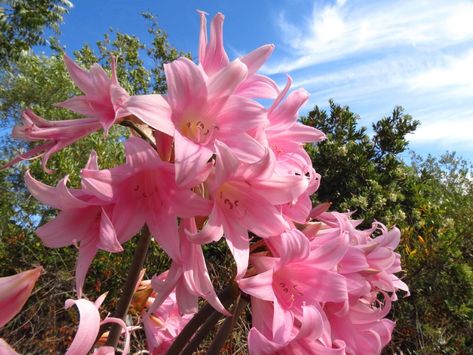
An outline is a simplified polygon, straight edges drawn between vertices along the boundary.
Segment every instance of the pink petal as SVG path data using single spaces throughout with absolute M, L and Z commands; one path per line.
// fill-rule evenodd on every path
M 118 318 L 112 317 L 108 317 L 102 321 L 101 324 L 113 323 L 117 324 L 121 326 L 125 333 L 125 344 L 122 352 L 120 352 L 124 355 L 126 355 L 129 353 L 130 349 L 130 334 L 127 326 L 123 320 Z M 105 346 L 99 348 L 98 351 L 94 352 L 94 354 L 115 354 L 115 349 L 112 347 Z M 112 352 L 109 352 L 111 348 Z
M 319 142 L 326 139 L 326 135 L 319 130 L 313 127 L 308 126 L 298 123 L 296 123 L 286 129 L 276 129 L 276 127 L 268 132 L 268 136 L 270 133 L 271 140 L 281 140 L 300 144 L 307 143 L 315 142 Z
M 190 291 L 187 286 L 186 282 L 182 277 L 177 284 L 175 289 L 176 301 L 178 305 L 179 311 L 182 314 L 193 314 L 198 312 L 198 297 L 195 292 Z
M 61 107 L 86 116 L 96 116 L 96 112 L 95 108 L 91 104 L 91 98 L 84 96 L 76 96 L 67 100 L 55 104 L 56 107 Z
M 308 193 L 304 193 L 300 196 L 299 196 L 295 204 L 291 203 L 283 206 L 283 213 L 285 217 L 293 221 L 298 223 L 305 224 L 309 216 L 312 206 L 312 202 L 310 197 Z
M 152 280 L 152 288 L 156 291 L 157 295 L 153 303 L 148 310 L 148 314 L 154 313 L 163 303 L 173 291 L 183 272 L 180 263 L 176 262 L 171 263 L 171 267 L 167 273 L 165 281 L 158 277 L 163 275 L 154 276 Z
M 273 301 L 275 298 L 272 285 L 273 281 L 273 270 L 268 270 L 268 271 L 258 274 L 254 276 L 242 279 L 237 280 L 239 286 L 242 291 L 252 296 L 262 300 L 269 301 Z
M 42 203 L 51 207 L 65 210 L 89 207 L 89 204 L 78 199 L 72 195 L 66 185 L 67 184 L 68 176 L 61 179 L 56 187 L 51 187 L 33 178 L 28 170 L 25 175 L 25 183 L 31 194 Z
M 90 153 L 89 158 L 85 166 L 85 169 L 93 170 L 97 170 L 99 169 L 98 167 L 97 154 L 93 149 Z
M 96 247 L 106 251 L 113 252 L 119 252 L 124 251 L 117 237 L 114 226 L 112 222 L 107 214 L 103 208 L 102 209 L 100 223 L 100 227 L 99 242 Z
M 271 124 L 278 124 L 286 126 L 289 126 L 295 123 L 298 117 L 298 112 L 301 107 L 307 102 L 309 95 L 307 91 L 303 89 L 298 89 L 290 94 L 283 103 L 271 112 L 270 117 Z
M 177 227 L 177 222 L 175 217 L 159 214 L 154 209 L 150 209 L 147 211 L 146 222 L 152 235 L 158 244 L 169 256 L 172 260 L 179 260 L 179 237 Z
M 64 57 L 64 61 L 71 77 L 75 84 L 80 88 L 83 93 L 90 93 L 95 92 L 95 84 L 92 80 L 91 76 L 88 71 L 87 71 L 82 68 L 68 56 L 65 53 Z
M 282 345 L 272 341 L 266 338 L 257 328 L 253 327 L 250 330 L 248 334 L 248 346 L 250 355 L 270 355 L 277 354 L 279 349 L 281 349 Z
M 228 64 L 229 60 L 227 55 L 223 46 L 223 29 L 224 15 L 218 12 L 213 19 L 211 25 L 210 35 L 210 39 L 207 45 L 205 50 L 205 54 L 204 58 L 200 62 L 207 73 L 211 75 L 219 70 Z M 201 29 L 202 27 L 202 21 L 201 23 Z
M 272 177 L 274 171 L 275 165 L 275 158 L 273 153 L 269 150 L 265 149 L 264 155 L 257 161 L 251 164 L 242 164 L 239 168 L 238 172 L 239 178 L 245 181 L 251 181 L 251 185 L 257 181 L 263 181 Z
M 281 241 L 280 255 L 282 264 L 306 259 L 309 255 L 309 241 L 305 235 L 301 232 L 296 229 L 292 229 L 281 234 L 280 243 Z
M 182 57 L 164 66 L 168 87 L 168 94 L 167 98 L 174 114 L 193 108 L 201 108 L 206 104 L 207 96 L 207 88 L 205 79 L 201 70 L 191 61 L 187 58 Z
M 284 176 L 280 175 L 272 175 L 274 176 L 267 180 L 259 180 L 252 183 L 254 191 L 256 192 L 274 205 L 279 205 L 296 201 L 299 196 L 308 188 L 308 182 L 306 178 L 302 176 L 298 176 L 288 175 Z
M 217 204 L 215 204 L 211 212 L 207 221 L 203 227 L 201 231 L 193 233 L 186 231 L 188 239 L 195 243 L 201 244 L 205 244 L 217 241 L 222 237 L 223 233 L 222 217 Z
M 206 299 L 214 308 L 225 315 L 230 315 L 225 309 L 218 298 L 210 278 L 201 247 L 199 245 L 191 244 L 183 238 L 182 242 L 183 248 L 188 249 L 184 257 L 184 264 L 185 268 L 184 273 L 184 278 L 190 290 Z M 189 228 L 195 231 L 195 228 Z
M 205 56 L 207 44 L 207 26 L 206 15 L 208 14 L 203 11 L 197 10 L 199 14 L 200 18 L 200 22 L 199 43 L 199 54 L 198 52 L 199 59 L 199 63 L 201 63 L 205 60 Z
M 42 267 L 36 267 L 36 268 L 14 275 L 0 278 L 0 329 L 15 316 L 22 308 L 28 299 L 42 271 Z
M 140 138 L 136 137 L 131 137 L 124 143 L 125 147 L 126 162 L 131 168 L 135 168 L 139 170 L 146 166 L 151 168 L 156 167 L 162 165 L 162 163 L 159 156 L 152 146 L 144 140 Z
M 311 241 L 311 253 L 310 260 L 319 268 L 329 270 L 335 267 L 345 255 L 348 249 L 348 234 L 344 233 L 340 234 L 339 230 L 335 230 L 325 235 L 319 235 Z
M 237 273 L 235 277 L 237 280 L 243 277 L 247 270 L 249 258 L 249 243 L 248 234 L 246 230 L 237 222 L 229 223 L 226 220 L 224 224 L 224 229 L 225 237 L 227 244 L 235 260 L 237 268 Z
M 67 211 L 63 211 L 47 223 L 36 230 L 36 234 L 40 237 L 45 246 L 52 248 L 64 247 L 72 244 L 74 240 L 82 240 L 88 238 L 95 222 L 96 211 L 93 207 L 89 209 L 82 209 Z M 81 221 L 81 224 L 76 222 Z M 63 231 L 69 231 L 66 233 Z
M 342 274 L 347 274 L 355 272 L 360 272 L 360 271 L 368 269 L 370 266 L 367 261 L 365 253 L 359 249 L 354 247 L 349 247 L 347 251 L 338 265 L 338 271 Z
M 174 215 L 184 218 L 188 218 L 198 216 L 206 216 L 210 213 L 212 206 L 212 202 L 208 200 L 201 197 L 195 193 L 189 190 L 177 190 L 172 193 L 170 197 L 170 201 L 169 212 Z
M 175 158 L 176 184 L 184 186 L 191 182 L 196 174 L 205 168 L 207 162 L 211 157 L 213 153 L 212 150 L 206 147 L 195 143 L 183 136 L 176 130 L 174 135 L 175 141 Z
M 94 303 L 84 299 L 80 299 L 76 300 L 68 299 L 65 304 L 66 309 L 71 307 L 75 304 L 78 308 L 80 316 L 80 323 L 76 334 L 71 344 L 66 353 L 66 355 L 77 355 L 87 353 L 91 349 L 94 344 L 100 328 L 100 314 Z
M 264 126 L 268 123 L 266 112 L 263 106 L 253 100 L 243 97 L 232 95 L 226 102 L 222 109 L 218 113 L 217 119 L 219 130 L 219 137 L 223 137 L 237 133 L 242 133 L 254 129 L 260 128 Z
M 291 77 L 288 75 L 287 74 L 287 79 L 285 87 L 283 89 L 276 98 L 272 105 L 271 106 L 268 110 L 268 114 L 271 115 L 271 114 L 279 105 L 287 94 L 291 86 L 293 81 Z
M 137 234 L 141 229 L 145 223 L 145 216 L 143 206 L 137 206 L 137 203 L 126 199 L 127 198 L 119 198 L 116 203 L 116 205 L 121 207 L 113 209 L 112 222 L 115 228 L 118 240 L 122 243 L 126 242 Z
M 246 77 L 248 71 L 246 65 L 237 59 L 236 59 L 217 73 L 215 75 L 211 76 L 208 85 L 208 93 L 209 101 L 216 99 L 216 98 L 227 97 L 231 95 Z
M 82 292 L 85 279 L 88 270 L 97 252 L 97 248 L 93 245 L 92 241 L 88 243 L 80 246 L 79 253 L 76 265 L 75 278 L 77 297 L 80 298 L 82 297 Z
M 110 170 L 94 170 L 82 169 L 81 172 L 82 181 L 81 179 L 82 188 L 86 191 L 97 196 L 105 201 L 111 201 L 117 198 L 114 188 L 113 183 L 116 183 L 119 178 L 125 179 L 127 176 L 128 171 L 121 169 L 121 176 L 116 173 L 112 174 Z M 118 171 L 119 168 L 114 168 Z
M 264 146 L 255 139 L 246 133 L 242 133 L 240 134 L 226 135 L 222 140 L 232 151 L 240 160 L 251 163 L 255 162 L 259 160 L 263 157 L 266 152 Z
M 159 131 L 172 136 L 175 130 L 173 122 L 171 120 L 172 111 L 167 101 L 161 95 L 154 94 L 150 95 L 144 95 L 130 96 L 125 105 L 126 110 L 137 117 L 142 121 L 151 127 Z
M 260 98 L 273 99 L 279 95 L 279 89 L 276 84 L 273 80 L 266 76 L 257 74 L 253 74 L 240 84 L 236 90 L 234 95 L 242 96 L 248 98 Z
M 289 227 L 279 210 L 258 195 L 256 190 L 253 192 L 240 190 L 239 192 L 240 202 L 248 212 L 241 219 L 239 222 L 246 227 L 246 228 L 259 236 L 264 238 L 279 235 Z
M 215 141 L 215 146 L 217 158 L 216 164 L 215 183 L 216 186 L 219 186 L 231 177 L 236 171 L 240 165 L 240 161 L 227 145 L 219 141 Z
M 247 65 L 248 69 L 248 75 L 251 75 L 257 72 L 261 67 L 267 60 L 272 53 L 275 47 L 274 44 L 266 44 L 256 49 L 242 57 L 240 59 L 243 63 Z
M 277 298 L 274 298 L 274 306 L 273 321 L 272 328 L 273 340 L 281 344 L 285 344 L 291 340 L 291 332 L 293 328 L 294 324 L 294 314 L 290 311 L 282 307 Z
M 0 337 L 0 354 L 5 355 L 19 355 L 11 346 L 2 339 Z
M 312 306 L 302 306 L 302 313 L 303 313 L 300 330 L 296 337 L 297 338 L 302 338 L 307 337 L 315 340 L 321 337 L 324 330 L 324 321 L 322 316 L 320 312 L 316 307 Z

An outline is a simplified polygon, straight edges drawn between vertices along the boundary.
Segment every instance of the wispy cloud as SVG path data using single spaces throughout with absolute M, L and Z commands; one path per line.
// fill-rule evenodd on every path
M 421 120 L 421 126 L 412 138 L 413 143 L 427 147 L 434 144 L 465 151 L 473 148 L 471 136 L 473 123 L 473 2 L 464 0 L 398 1 L 368 1 L 348 0 L 329 3 L 320 1 L 315 2 L 309 15 L 304 18 L 293 18 L 283 10 L 276 18 L 276 24 L 281 33 L 284 46 L 264 69 L 267 74 L 291 73 L 295 80 L 295 86 L 304 86 L 312 95 L 310 104 L 324 105 L 330 97 L 341 103 L 348 104 L 363 116 L 369 115 L 371 119 L 378 118 L 389 113 L 394 105 L 401 104 L 417 119 Z
M 277 24 L 281 31 L 286 45 L 291 49 L 293 58 L 265 67 L 267 73 L 277 73 L 297 70 L 316 64 L 372 53 L 396 50 L 413 50 L 431 52 L 473 39 L 473 1 L 455 1 L 433 0 L 431 1 L 339 1 L 327 6 L 315 1 L 311 16 L 293 21 L 287 18 L 284 12 L 279 13 Z

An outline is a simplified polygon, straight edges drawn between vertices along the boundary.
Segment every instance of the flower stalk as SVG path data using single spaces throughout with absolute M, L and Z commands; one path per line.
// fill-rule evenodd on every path
M 144 264 L 151 239 L 150 232 L 145 224 L 141 232 L 132 263 L 130 267 L 128 275 L 122 288 L 122 293 L 117 306 L 113 314 L 113 317 L 124 320 L 137 284 L 139 280 L 140 274 Z M 122 329 L 119 324 L 113 324 L 110 331 L 106 344 L 108 346 L 116 348 Z

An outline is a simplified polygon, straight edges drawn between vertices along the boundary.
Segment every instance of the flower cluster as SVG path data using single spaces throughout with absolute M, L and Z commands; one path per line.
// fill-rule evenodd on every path
M 132 135 L 125 143 L 126 163 L 110 169 L 100 169 L 94 151 L 81 174 L 81 188 L 67 187 L 67 175 L 54 187 L 45 185 L 27 173 L 25 179 L 31 194 L 43 203 L 59 210 L 58 216 L 39 228 L 36 232 L 46 246 L 56 248 L 73 244 L 79 247 L 76 275 L 77 307 L 91 303 L 81 298 L 87 271 L 98 250 L 121 253 L 123 244 L 146 226 L 156 242 L 173 262 L 165 276 L 155 278 L 152 283 L 154 291 L 143 319 L 150 349 L 166 348 L 198 307 L 198 298 L 202 297 L 223 314 L 229 314 L 218 298 L 210 279 L 201 246 L 224 238 L 236 264 L 235 278 L 241 290 L 251 296 L 253 326 L 249 334 L 249 350 L 253 354 L 294 353 L 340 353 L 360 354 L 379 353 L 390 338 L 394 322 L 384 319 L 397 289 L 407 290 L 407 286 L 394 275 L 400 268 L 399 255 L 393 251 L 399 242 L 399 231 L 376 225 L 368 231 L 360 231 L 347 214 L 325 212 L 323 207 L 312 210 L 311 197 L 321 182 L 303 145 L 325 139 L 323 132 L 298 122 L 298 112 L 309 97 L 304 88 L 291 91 L 291 77 L 281 91 L 273 80 L 257 72 L 273 51 L 274 45 L 265 45 L 240 58 L 230 61 L 223 47 L 223 14 L 214 17 L 208 39 L 205 13 L 200 12 L 201 23 L 198 65 L 184 57 L 164 65 L 168 89 L 166 96 L 158 94 L 130 96 L 118 83 L 113 59 L 111 79 L 98 64 L 85 71 L 65 55 L 65 62 L 72 79 L 85 94 L 57 104 L 85 116 L 81 119 L 50 122 L 27 110 L 20 125 L 13 132 L 15 137 L 44 143 L 9 163 L 43 153 L 43 167 L 47 170 L 47 161 L 52 154 L 94 131 L 101 129 L 106 133 L 112 125 L 125 121 L 138 120 L 150 127 L 154 135 L 140 138 Z M 262 106 L 262 99 L 273 100 L 269 107 Z M 94 343 L 86 343 L 89 350 Z

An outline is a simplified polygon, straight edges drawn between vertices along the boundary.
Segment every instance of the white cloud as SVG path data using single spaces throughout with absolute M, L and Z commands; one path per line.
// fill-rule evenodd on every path
M 384 51 L 416 48 L 427 52 L 471 40 L 473 35 L 473 2 L 461 0 L 451 1 L 434 0 L 430 1 L 339 1 L 332 5 L 322 5 L 318 2 L 315 3 L 311 16 L 291 22 L 282 11 L 277 19 L 277 23 L 285 41 L 291 52 L 290 58 L 284 61 L 267 65 L 264 70 L 269 74 L 298 70 L 315 64 L 338 60 L 362 54 Z
M 416 146 L 422 145 L 425 149 L 442 147 L 459 150 L 473 157 L 468 151 L 473 148 L 473 1 L 460 0 L 402 1 L 372 1 L 349 0 L 334 2 L 328 5 L 325 1 L 316 1 L 306 18 L 292 19 L 282 11 L 276 21 L 285 42 L 285 50 L 276 51 L 272 61 L 262 69 L 268 74 L 289 73 L 294 77 L 294 87 L 304 87 L 312 94 L 307 108 L 315 105 L 324 106 L 331 97 L 341 104 L 347 104 L 363 118 L 377 119 L 389 113 L 395 105 L 403 105 L 408 113 L 421 121 L 421 125 L 411 139 Z M 364 119 L 363 124 L 370 124 Z
M 464 149 L 473 149 L 473 141 L 472 137 L 473 127 L 473 111 L 468 112 L 460 112 L 456 115 L 452 112 L 448 113 L 443 117 L 439 119 L 438 114 L 436 120 L 430 120 L 425 117 L 420 115 L 415 117 L 420 118 L 422 125 L 409 138 L 413 143 L 424 144 L 430 144 L 441 145 L 443 148 L 451 150 L 460 147 Z
M 466 54 L 458 56 L 443 56 L 440 64 L 433 68 L 424 72 L 419 73 L 408 80 L 412 90 L 433 90 L 444 89 L 445 94 L 456 96 L 460 95 L 473 96 L 473 50 L 469 50 Z

